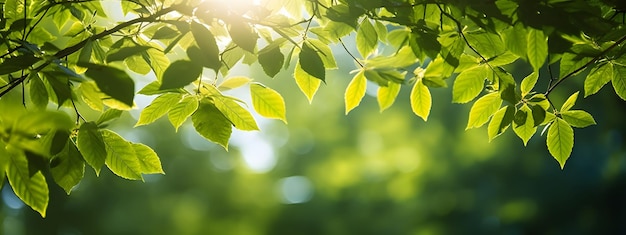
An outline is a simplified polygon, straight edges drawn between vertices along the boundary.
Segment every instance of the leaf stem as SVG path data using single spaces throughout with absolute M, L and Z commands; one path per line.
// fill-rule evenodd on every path
M 358 60 L 348 49 L 345 44 L 341 38 L 338 38 L 338 39 L 340 43 L 344 49 L 353 59 L 361 68 L 364 68 L 364 65 L 360 62 Z

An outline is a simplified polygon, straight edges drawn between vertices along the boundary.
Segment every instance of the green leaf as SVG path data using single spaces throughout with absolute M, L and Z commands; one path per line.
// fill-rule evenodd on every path
M 82 124 L 79 130 L 77 137 L 77 147 L 80 152 L 85 160 L 95 171 L 98 176 L 101 169 L 104 164 L 107 156 L 107 152 L 102 135 L 96 124 L 92 122 L 87 122 Z
M 412 110 L 416 115 L 420 117 L 425 121 L 427 121 L 429 115 L 431 110 L 432 103 L 432 99 L 431 94 L 427 86 L 424 85 L 422 79 L 418 79 L 414 85 L 411 91 L 410 97 L 410 101 Z
M 466 103 L 472 100 L 477 96 L 478 96 L 483 89 L 485 80 L 487 77 L 487 68 L 484 66 L 479 66 L 466 70 L 460 73 L 456 78 L 453 85 L 453 102 L 458 103 Z
M 100 116 L 96 122 L 97 125 L 100 125 L 112 120 L 115 119 L 119 118 L 122 114 L 123 112 L 124 111 L 120 110 L 110 108 L 100 115 Z
M 547 38 L 544 34 L 542 30 L 540 30 L 529 28 L 527 38 L 527 55 L 529 62 L 534 69 L 534 71 L 538 71 L 543 65 L 548 55 L 548 45 Z
M 201 102 L 196 112 L 192 115 L 192 119 L 194 127 L 199 134 L 210 141 L 214 142 L 220 145 L 227 150 L 228 148 L 228 142 L 230 138 L 232 131 L 232 124 L 213 104 L 205 102 Z
M 170 61 L 165 55 L 162 51 L 155 49 L 150 49 L 140 54 L 144 60 L 154 72 L 158 80 L 161 81 L 165 70 L 167 69 L 170 64 Z M 131 68 L 137 65 L 127 63 L 127 67 Z M 133 56 L 129 58 L 134 58 Z
M 133 180 L 138 180 L 142 179 L 142 167 L 135 153 L 135 151 L 131 143 L 127 141 L 113 131 L 104 129 L 101 133 L 106 147 L 107 154 L 105 163 L 110 170 L 115 174 L 123 178 Z
M 259 37 L 252 27 L 243 19 L 238 19 L 230 22 L 230 26 L 229 33 L 233 42 L 243 49 L 249 52 L 253 53 L 256 46 L 257 41 Z
M 161 84 L 160 90 L 181 88 L 197 80 L 201 76 L 202 72 L 202 68 L 196 64 L 190 61 L 184 60 L 179 60 L 174 62 L 165 70 Z
M 344 95 L 345 107 L 346 109 L 345 114 L 347 115 L 350 111 L 358 106 L 363 98 L 365 94 L 367 81 L 364 75 L 364 70 L 360 70 L 353 78 L 350 83 L 349 83 Z
M 573 148 L 574 142 L 574 135 L 572 127 L 564 120 L 560 118 L 557 118 L 548 129 L 547 141 L 546 139 L 548 149 L 551 155 L 559 162 L 561 169 L 563 169 L 565 164 L 571 153 Z
M 369 56 L 376 48 L 378 43 L 378 36 L 376 30 L 367 17 L 361 23 L 358 28 L 356 35 L 356 45 L 357 49 L 361 55 L 365 58 Z
M 96 84 L 92 81 L 87 81 L 89 82 L 83 82 L 79 85 L 80 95 L 83 101 L 92 109 L 97 111 L 101 111 L 104 109 L 104 105 L 102 99 L 102 94 L 99 90 Z
M 626 100 L 626 67 L 622 66 L 614 66 L 614 73 L 612 79 L 612 84 L 616 93 L 621 99 Z
M 511 105 L 506 106 L 502 108 L 495 113 L 494 113 L 488 126 L 488 135 L 489 141 L 491 141 L 506 131 L 506 130 L 510 125 L 513 120 L 515 113 L 515 107 Z
M 286 124 L 287 123 L 286 116 L 286 110 L 285 103 L 283 97 L 279 93 L 274 90 L 263 85 L 258 83 L 254 83 L 250 85 L 250 90 L 252 101 L 253 107 L 258 113 L 264 117 L 269 118 L 273 118 L 281 120 Z
M 3 75 L 8 74 L 29 68 L 32 65 L 39 61 L 40 59 L 31 54 L 22 54 L 17 56 L 4 59 L 4 60 L 0 65 L 0 75 Z
M 300 65 L 300 60 L 296 64 L 294 71 L 294 77 L 297 84 L 299 88 L 305 95 L 310 103 L 311 103 L 315 95 L 321 84 L 321 80 L 320 80 L 304 71 Z
M 561 113 L 561 116 L 563 120 L 567 121 L 571 126 L 579 128 L 583 128 L 591 125 L 595 125 L 596 123 L 592 115 L 585 111 L 581 110 L 570 110 Z
M 49 199 L 49 189 L 44 175 L 40 171 L 31 176 L 29 173 L 29 169 L 28 162 L 23 153 L 14 150 L 9 156 L 3 156 L 8 158 L 8 164 L 6 170 L 6 175 L 11 186 L 16 195 L 27 205 L 31 207 L 35 211 L 39 212 L 42 217 L 45 217 Z
M 219 90 L 224 91 L 233 89 L 238 88 L 245 85 L 250 83 L 253 80 L 249 78 L 244 76 L 234 76 L 236 77 L 231 77 L 225 80 L 220 84 L 217 87 Z
M 521 108 L 517 111 L 516 116 L 522 116 L 521 118 L 515 117 L 518 119 L 524 121 L 516 121 L 513 125 L 513 129 L 517 136 L 523 141 L 525 146 L 526 146 L 530 138 L 536 133 L 537 129 L 533 118 L 532 111 L 525 103 Z
M 527 57 L 527 51 L 528 45 L 527 43 L 528 39 L 528 35 L 526 29 L 522 23 L 517 23 L 514 27 L 510 27 L 503 31 L 502 35 L 505 43 L 506 48 L 515 54 L 521 57 Z
M 191 22 L 191 31 L 197 45 L 199 46 L 200 50 L 210 63 L 211 67 L 210 68 L 217 72 L 221 66 L 219 55 L 219 49 L 216 42 L 215 38 L 211 32 L 204 26 L 195 22 Z
M 280 49 L 280 47 L 271 45 L 258 52 L 258 60 L 264 71 L 268 76 L 273 77 L 280 71 L 283 65 L 285 58 Z
M 156 95 L 170 92 L 173 93 L 185 93 L 184 89 L 179 88 L 177 89 L 168 89 L 162 90 L 160 89 L 161 85 L 162 84 L 158 81 L 153 81 L 141 89 L 138 93 L 138 94 L 149 95 Z
M 136 55 L 141 54 L 141 53 L 146 51 L 152 47 L 146 46 L 133 46 L 131 47 L 124 47 L 110 54 L 109 53 L 105 60 L 109 63 L 117 61 L 123 61 L 127 58 Z
M 584 84 L 585 98 L 596 93 L 605 85 L 612 80 L 614 71 L 613 64 L 611 63 L 605 63 L 598 66 L 591 70 L 585 80 Z
M 388 108 L 395 102 L 396 98 L 399 93 L 400 89 L 400 84 L 393 82 L 389 82 L 387 87 L 383 86 L 379 87 L 377 94 L 377 100 L 379 105 L 380 111 L 381 112 L 382 112 Z
M 84 64 L 80 65 L 89 69 L 84 73 L 95 81 L 100 91 L 114 99 L 119 101 L 129 106 L 133 107 L 134 91 L 134 82 L 125 71 L 115 68 L 101 65 L 91 64 Z
M 198 108 L 198 98 L 195 96 L 188 96 L 184 98 L 169 111 L 168 118 L 177 131 L 179 127 L 183 124 L 185 120 L 195 112 Z
M 178 93 L 168 93 L 161 95 L 154 99 L 152 103 L 143 109 L 140 114 L 139 119 L 135 126 L 135 127 L 152 123 L 164 115 L 177 104 L 178 104 L 182 97 L 182 94 Z
M 69 78 L 65 74 L 58 72 L 53 72 L 45 71 L 42 73 L 44 77 L 52 89 L 56 98 L 57 103 L 59 107 L 72 97 L 72 91 L 69 85 Z
M 310 46 L 306 42 L 302 44 L 302 49 L 299 55 L 299 65 L 303 71 L 315 78 L 325 82 L 325 67 L 323 61 L 315 50 L 315 49 Z
M 45 85 L 37 73 L 31 73 L 29 76 L 30 81 L 29 92 L 31 100 L 31 101 L 37 108 L 42 109 L 46 107 L 49 101 L 49 98 L 47 90 Z
M 560 110 L 562 112 L 568 111 L 569 110 L 574 106 L 576 101 L 578 97 L 579 92 L 578 91 L 573 94 L 565 101 Z
M 480 127 L 489 121 L 489 119 L 500 107 L 502 103 L 502 99 L 500 98 L 499 94 L 494 92 L 495 93 L 490 93 L 481 97 L 475 102 L 470 110 L 468 123 L 466 129 L 476 128 Z
M 232 98 L 221 96 L 222 97 L 213 97 L 214 103 L 218 110 L 224 114 L 224 116 L 228 118 L 237 129 L 250 131 L 253 130 L 259 130 L 256 122 L 250 112 L 242 107 L 236 102 Z
M 57 184 L 63 188 L 68 195 L 71 193 L 72 188 L 78 184 L 82 179 L 84 175 L 85 169 L 85 162 L 81 154 L 76 147 L 71 141 L 68 141 L 67 145 L 64 147 L 62 152 L 53 158 L 50 164 L 50 171 L 52 175 L 54 180 Z
M 529 92 L 531 92 L 534 87 L 536 84 L 539 77 L 539 73 L 537 72 L 533 72 L 527 76 L 522 80 L 520 88 L 521 90 L 522 96 L 526 96 Z
M 334 57 L 334 54 L 331 49 L 329 45 L 325 43 L 320 40 L 311 38 L 308 38 L 307 41 L 309 43 L 316 49 L 326 68 L 327 69 L 336 69 L 337 67 L 336 61 Z
M 141 173 L 144 174 L 165 174 L 162 168 L 160 160 L 156 153 L 149 147 L 143 144 L 137 143 L 132 143 L 132 147 L 134 151 L 135 155 L 138 159 L 140 165 Z
M 170 39 L 180 35 L 180 32 L 171 28 L 167 26 L 162 26 L 164 27 L 161 27 L 153 34 L 152 39 Z

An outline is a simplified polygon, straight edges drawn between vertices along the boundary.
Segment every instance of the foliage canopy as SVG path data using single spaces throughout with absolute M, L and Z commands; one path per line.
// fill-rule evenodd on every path
M 574 140 L 574 129 L 597 124 L 591 114 L 574 108 L 580 92 L 576 89 L 564 103 L 557 103 L 551 95 L 563 82 L 584 76 L 583 97 L 593 95 L 610 82 L 616 94 L 626 100 L 626 50 L 623 46 L 626 36 L 623 19 L 626 5 L 618 1 L 546 0 L 542 1 L 512 0 L 485 1 L 429 0 L 265 0 L 238 5 L 216 0 L 126 0 L 110 2 L 91 0 L 68 1 L 48 0 L 6 0 L 1 3 L 0 63 L 0 168 L 18 197 L 44 217 L 49 198 L 47 180 L 49 176 L 68 193 L 81 181 L 87 164 L 98 174 L 104 166 L 122 178 L 140 180 L 147 174 L 163 174 L 158 155 L 147 145 L 129 142 L 106 126 L 134 107 L 135 94 L 155 96 L 151 104 L 143 109 L 136 126 L 147 125 L 166 115 L 176 130 L 189 118 L 199 134 L 227 149 L 233 128 L 246 131 L 260 130 L 244 101 L 223 92 L 248 85 L 252 101 L 251 107 L 261 116 L 287 122 L 284 98 L 277 91 L 249 78 L 228 75 L 236 64 L 259 64 L 267 76 L 272 77 L 285 70 L 290 72 L 302 93 L 311 101 L 327 78 L 327 71 L 339 68 L 335 54 L 345 53 L 355 61 L 354 75 L 345 91 L 345 114 L 359 106 L 368 86 L 378 86 L 377 99 L 381 112 L 390 107 L 403 86 L 409 86 L 411 110 L 426 122 L 432 106 L 431 90 L 451 86 L 453 103 L 472 103 L 466 129 L 487 127 L 489 141 L 510 129 L 526 144 L 539 130 L 545 137 L 548 151 L 563 168 L 572 151 Z M 135 87 L 137 74 L 154 79 L 145 87 Z M 515 77 L 511 70 L 520 67 L 526 68 L 526 77 Z M 94 119 L 81 115 L 91 108 L 101 114 Z

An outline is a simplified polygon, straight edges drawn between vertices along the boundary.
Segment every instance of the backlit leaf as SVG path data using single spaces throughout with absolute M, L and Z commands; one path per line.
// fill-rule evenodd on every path
M 188 96 L 184 98 L 169 111 L 168 117 L 170 121 L 177 131 L 178 129 L 184 122 L 189 117 L 197 110 L 198 106 L 198 98 L 195 96 Z
M 191 31 L 196 43 L 199 47 L 201 52 L 206 56 L 208 61 L 210 61 L 212 66 L 208 68 L 215 70 L 213 71 L 218 71 L 221 66 L 219 55 L 219 50 L 215 38 L 211 32 L 204 26 L 195 22 L 191 22 Z
M 250 85 L 250 92 L 254 109 L 262 116 L 268 118 L 273 118 L 281 120 L 285 123 L 287 123 L 286 116 L 286 110 L 285 103 L 283 97 L 279 93 L 274 90 L 258 83 L 254 83 Z
M 29 172 L 29 164 L 23 153 L 17 152 L 17 150 L 13 150 L 8 156 L 2 156 L 8 158 L 8 162 L 6 170 L 6 175 L 11 186 L 16 195 L 27 205 L 31 207 L 35 211 L 39 212 L 42 217 L 46 217 L 46 212 L 49 200 L 49 189 L 45 177 L 40 170 L 31 176 Z
M 229 33 L 231 37 L 233 42 L 246 51 L 254 53 L 254 50 L 259 36 L 249 24 L 242 19 L 238 19 L 231 22 L 230 25 Z
M 527 36 L 527 56 L 530 64 L 531 64 L 535 71 L 538 71 L 543 65 L 548 55 L 548 43 L 547 38 L 544 34 L 542 30 L 535 29 L 529 28 Z
M 487 70 L 486 66 L 478 66 L 471 69 L 466 70 L 459 74 L 456 78 L 453 85 L 453 102 L 458 103 L 466 103 L 470 101 L 480 94 L 484 87 L 484 82 L 487 76 Z
M 228 148 L 228 144 L 232 131 L 232 124 L 213 104 L 202 102 L 199 106 L 195 113 L 192 115 L 192 119 L 195 130 L 202 136 L 210 141 L 214 142 L 220 145 L 227 150 Z
M 77 137 L 77 147 L 85 160 L 95 171 L 98 176 L 101 169 L 104 164 L 107 156 L 107 152 L 102 135 L 96 124 L 92 122 L 87 122 L 82 124 L 80 128 Z
M 533 72 L 527 76 L 522 80 L 520 88 L 521 90 L 522 96 L 524 96 L 530 92 L 534 87 L 537 82 L 539 75 L 539 73 L 537 72 Z
M 139 162 L 142 175 L 143 174 L 165 174 L 162 168 L 160 160 L 155 152 L 149 147 L 143 144 L 137 143 L 132 143 L 132 147 L 137 158 Z
M 241 106 L 231 98 L 222 96 L 220 97 L 214 97 L 214 101 L 215 107 L 227 117 L 237 129 L 250 131 L 253 130 L 259 130 L 256 122 L 250 112 Z
M 58 155 L 53 158 L 50 164 L 50 171 L 52 175 L 55 182 L 65 190 L 65 192 L 69 195 L 71 191 L 82 179 L 84 175 L 85 169 L 85 162 L 81 154 L 76 147 L 70 140 L 68 143 Z
M 596 123 L 592 115 L 585 111 L 581 110 L 570 110 L 561 113 L 561 116 L 563 120 L 567 121 L 571 126 L 579 128 L 583 128 L 591 125 L 595 125 Z
M 142 110 L 140 114 L 139 119 L 135 126 L 139 126 L 148 124 L 152 123 L 164 115 L 177 104 L 178 104 L 181 98 L 182 98 L 182 94 L 178 93 L 167 93 L 162 95 L 161 95 L 154 99 L 151 104 L 150 104 Z
M 400 90 L 400 84 L 393 82 L 389 82 L 387 87 L 383 86 L 379 87 L 377 94 L 377 100 L 379 105 L 380 111 L 381 112 L 382 112 L 391 106 L 395 101 L 398 94 Z
M 515 112 L 515 107 L 510 105 L 505 107 L 504 107 L 499 110 L 495 113 L 494 113 L 488 126 L 488 135 L 489 141 L 491 141 L 506 131 L 506 130 L 510 125 L 513 119 Z
M 138 180 L 142 179 L 141 172 L 142 174 L 142 168 L 131 143 L 127 141 L 116 133 L 106 129 L 101 131 L 106 148 L 107 154 L 105 163 L 110 170 L 117 175 L 123 178 L 133 180 Z
M 220 84 L 217 87 L 219 90 L 224 91 L 237 88 L 245 85 L 250 83 L 253 80 L 249 78 L 244 76 L 234 76 L 236 77 L 231 77 L 225 80 Z
M 490 93 L 481 97 L 475 102 L 470 110 L 468 123 L 466 129 L 476 128 L 480 127 L 489 121 L 489 119 L 500 107 L 502 103 L 502 99 L 500 98 L 499 94 L 494 92 L 495 93 Z
M 346 112 L 345 110 L 346 115 L 353 109 L 359 105 L 365 94 L 367 81 L 364 75 L 364 71 L 362 70 L 356 74 L 348 85 L 345 92 L 344 96 L 345 106 Z
M 564 166 L 572 151 L 574 143 L 574 135 L 572 127 L 564 120 L 558 117 L 552 124 L 549 128 L 546 141 L 548 149 L 551 155 L 558 161 L 562 170 Z
M 590 71 L 584 83 L 584 89 L 585 93 L 584 97 L 587 97 L 598 92 L 602 87 L 612 80 L 613 76 L 614 69 L 612 63 L 604 63 L 595 68 Z
M 535 134 L 537 130 L 532 113 L 532 110 L 525 104 L 517 111 L 516 115 L 524 115 L 523 121 L 515 122 L 513 124 L 513 129 L 517 136 L 523 141 L 525 146 L 526 146 L 530 138 Z
M 378 36 L 376 31 L 374 27 L 368 18 L 365 18 L 360 24 L 357 31 L 356 38 L 356 46 L 359 52 L 364 58 L 367 57 L 375 50 L 378 43 Z
M 36 107 L 41 108 L 45 108 L 47 105 L 49 101 L 48 93 L 44 84 L 37 73 L 31 73 L 29 77 L 30 79 L 30 86 L 29 92 L 31 100 L 31 101 Z
M 301 62 L 297 62 L 294 72 L 294 77 L 297 84 L 299 88 L 305 95 L 310 103 L 311 103 L 315 95 L 321 84 L 321 80 L 320 80 L 313 76 L 309 74 L 301 68 L 300 63 Z
M 410 97 L 410 101 L 412 110 L 416 115 L 420 117 L 425 121 L 427 121 L 431 109 L 432 103 L 432 99 L 431 94 L 427 86 L 424 85 L 422 79 L 418 79 L 418 80 L 414 85 L 411 91 Z
M 562 112 L 568 111 L 569 110 L 574 106 L 576 101 L 578 97 L 579 92 L 578 91 L 573 94 L 565 101 L 560 110 Z
M 614 73 L 612 79 L 612 84 L 616 93 L 621 99 L 626 100 L 626 67 L 622 66 L 614 66 Z

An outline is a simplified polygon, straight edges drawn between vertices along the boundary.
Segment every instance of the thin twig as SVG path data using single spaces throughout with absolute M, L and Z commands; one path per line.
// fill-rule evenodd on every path
M 338 39 L 340 43 L 344 49 L 353 59 L 361 68 L 364 68 L 364 65 L 358 61 L 358 60 L 348 49 L 345 44 L 342 40 L 343 39 L 339 38 Z
M 547 96 L 560 84 L 564 81 L 571 77 L 572 77 L 593 64 L 599 60 L 604 57 L 605 54 L 618 46 L 625 41 L 626 41 L 626 35 L 623 36 L 617 41 L 615 43 L 599 53 L 598 55 L 591 60 L 575 70 L 569 73 L 555 83 L 549 87 L 545 94 Z

